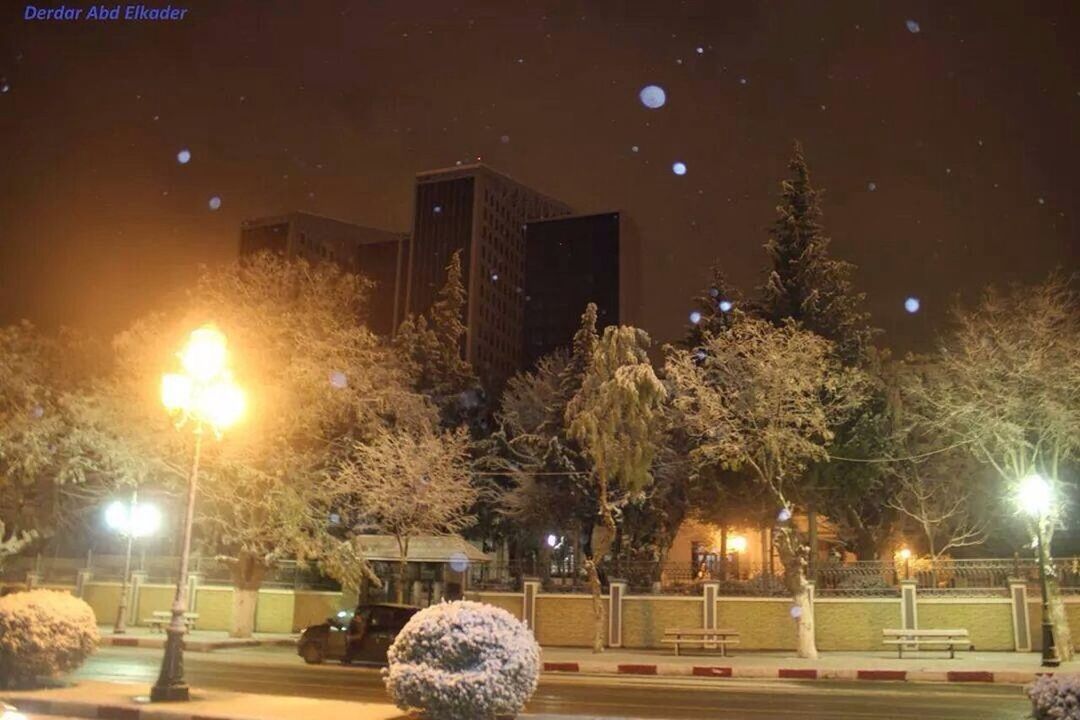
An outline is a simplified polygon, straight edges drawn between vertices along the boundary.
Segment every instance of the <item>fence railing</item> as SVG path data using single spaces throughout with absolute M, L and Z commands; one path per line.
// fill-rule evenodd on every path
M 957 560 L 953 559 L 896 561 L 820 562 L 811 575 L 818 597 L 899 597 L 902 580 L 913 581 L 922 595 L 979 596 L 1006 596 L 1010 579 L 1018 579 L 1027 583 L 1034 594 L 1039 592 L 1038 566 L 1034 559 L 1001 559 Z M 715 564 L 644 562 L 604 563 L 600 571 L 602 585 L 606 587 L 611 577 L 626 579 L 632 594 L 699 594 L 705 582 L 719 582 L 721 596 L 783 596 L 788 594 L 782 569 L 777 562 L 773 567 L 731 563 L 722 567 Z M 544 592 L 589 592 L 585 569 L 554 564 L 548 569 L 533 560 L 474 566 L 470 575 L 470 587 L 479 590 L 519 592 L 525 577 L 537 577 Z M 1064 594 L 1080 594 L 1080 558 L 1055 559 L 1053 576 Z
M 912 580 L 921 595 L 982 596 L 1005 596 L 1010 579 L 1024 580 L 1034 597 L 1040 593 L 1038 565 L 1033 559 L 1010 558 L 966 560 L 953 559 L 896 561 L 820 562 L 812 573 L 818 597 L 899 597 L 901 581 Z M 779 562 L 771 567 L 738 562 L 702 564 L 642 561 L 608 562 L 601 564 L 600 577 L 604 587 L 615 577 L 625 579 L 633 594 L 700 594 L 704 582 L 718 582 L 722 596 L 785 596 L 788 592 Z M 589 593 L 588 579 L 584 567 L 575 566 L 571 558 L 544 565 L 534 560 L 470 565 L 469 587 L 480 590 L 520 592 L 525 577 L 538 578 L 545 593 Z M 45 585 L 75 585 L 80 572 L 89 571 L 96 580 L 120 581 L 125 563 L 123 555 L 94 555 L 87 558 L 57 558 L 38 556 L 8 556 L 0 570 L 0 581 L 10 584 L 23 583 L 31 572 Z M 263 584 L 266 588 L 337 590 L 341 586 L 319 572 L 315 564 L 280 560 L 268 571 Z M 144 573 L 148 582 L 170 584 L 176 581 L 178 557 L 135 554 L 131 570 Z M 231 565 L 223 559 L 195 556 L 191 562 L 191 572 L 199 574 L 204 585 L 232 585 Z M 1080 595 L 1080 557 L 1054 559 L 1052 574 L 1063 594 Z
M 80 572 L 88 571 L 95 580 L 108 581 L 122 581 L 126 558 L 122 555 L 93 555 L 85 558 L 67 558 L 36 556 L 8 556 L 0 570 L 0 581 L 11 584 L 24 582 L 29 574 L 36 574 L 41 585 L 75 585 Z M 339 590 L 341 585 L 319 572 L 316 564 L 282 560 L 275 563 L 268 571 L 263 582 L 263 587 L 290 589 Z M 148 583 L 172 584 L 176 582 L 180 558 L 171 556 L 133 554 L 131 561 L 131 571 L 143 573 Z M 194 556 L 190 562 L 190 572 L 199 574 L 201 584 L 211 586 L 231 586 L 233 582 L 230 563 L 226 560 L 212 557 Z

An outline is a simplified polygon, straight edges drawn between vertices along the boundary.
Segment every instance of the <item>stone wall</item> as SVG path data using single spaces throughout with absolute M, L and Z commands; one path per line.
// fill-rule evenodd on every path
M 662 639 L 665 628 L 692 628 L 701 627 L 703 618 L 702 598 L 696 597 L 689 598 L 675 597 L 629 596 L 624 599 L 622 608 L 623 622 L 622 634 L 623 646 L 629 648 L 656 648 L 663 647 Z
M 506 610 L 520 620 L 522 620 L 524 600 L 522 595 L 517 593 L 510 593 L 468 592 L 467 599 L 492 605 Z
M 968 629 L 975 651 L 994 651 L 1013 650 L 1015 642 L 1012 621 L 1012 605 L 1008 599 L 924 599 L 918 600 L 918 627 L 928 629 L 948 629 L 961 628 Z
M 546 595 L 542 594 L 537 596 L 535 634 L 540 645 L 580 647 L 591 647 L 594 633 L 594 621 L 591 595 Z M 603 614 L 604 632 L 604 642 L 607 643 L 607 596 L 602 596 L 605 609 Z
M 820 598 L 815 601 L 816 636 L 819 651 L 834 651 L 880 650 L 882 646 L 882 630 L 886 628 L 899 628 L 901 623 L 900 604 L 899 599 L 858 599 Z

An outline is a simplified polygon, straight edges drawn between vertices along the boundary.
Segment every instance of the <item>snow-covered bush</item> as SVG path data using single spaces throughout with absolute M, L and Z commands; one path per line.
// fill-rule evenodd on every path
M 388 652 L 388 667 L 383 674 L 392 700 L 403 710 L 420 710 L 426 720 L 486 720 L 503 715 L 513 715 L 520 711 L 536 689 L 540 667 L 540 650 L 530 630 L 506 610 L 469 600 L 433 605 L 415 614 L 399 634 Z
M 1032 717 L 1036 720 L 1080 720 L 1080 677 L 1059 677 L 1042 675 L 1027 690 L 1032 703 Z
M 95 615 L 87 603 L 66 593 L 48 590 L 35 590 L 11 594 L 0 598 L 0 687 L 26 686 L 41 677 L 49 677 L 78 668 L 96 648 L 99 636 Z

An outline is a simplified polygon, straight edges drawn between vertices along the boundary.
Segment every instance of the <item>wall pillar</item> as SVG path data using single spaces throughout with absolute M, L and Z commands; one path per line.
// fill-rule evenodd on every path
M 703 607 L 702 628 L 708 630 L 713 630 L 718 629 L 717 605 L 720 583 L 713 581 L 703 582 Z
M 198 587 L 202 584 L 203 576 L 201 573 L 189 573 L 187 589 L 187 612 L 197 612 Z
M 535 636 L 536 630 L 535 620 L 536 610 L 536 599 L 539 592 L 540 584 L 540 579 L 531 577 L 525 579 L 523 583 L 523 604 L 522 619 L 525 624 L 532 630 Z
M 1027 599 L 1027 588 L 1025 580 L 1014 578 L 1009 578 L 1009 591 L 1014 640 L 1014 647 L 1017 652 L 1030 652 L 1032 648 L 1029 620 L 1029 607 Z
M 918 628 L 917 599 L 917 581 L 908 579 L 901 580 L 901 628 L 906 630 Z
M 33 590 L 41 584 L 42 580 L 42 575 L 35 571 L 27 572 L 25 582 L 27 590 Z
M 131 625 L 138 625 L 138 617 L 140 589 L 147 579 L 147 573 L 143 571 L 133 571 L 130 576 L 130 581 L 128 589 L 129 595 L 127 605 L 127 622 Z
M 623 580 L 611 580 L 609 584 L 608 637 L 608 647 L 617 648 L 622 647 L 622 601 L 627 589 L 627 582 Z
M 74 597 L 83 598 L 86 586 L 91 581 L 92 573 L 90 570 L 79 570 L 76 576 L 76 582 L 74 592 Z

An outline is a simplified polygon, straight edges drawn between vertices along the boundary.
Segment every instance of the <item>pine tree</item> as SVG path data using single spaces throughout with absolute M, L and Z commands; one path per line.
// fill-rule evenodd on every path
M 797 321 L 805 328 L 833 342 L 838 356 L 846 365 L 858 365 L 862 363 L 877 331 L 870 326 L 869 315 L 863 309 L 865 294 L 854 291 L 851 279 L 853 264 L 830 257 L 829 242 L 821 225 L 820 192 L 813 187 L 801 145 L 796 141 L 789 165 L 792 176 L 782 182 L 782 201 L 777 207 L 778 216 L 765 247 L 772 266 L 767 281 L 761 289 L 762 312 L 773 324 L 781 324 L 787 317 Z
M 460 250 L 453 254 L 447 267 L 447 279 L 426 316 L 407 317 L 399 327 L 393 341 L 395 350 L 410 372 L 415 390 L 427 396 L 439 409 L 444 428 L 454 428 L 463 424 L 468 425 L 475 433 L 485 429 L 487 422 L 486 399 L 475 372 L 463 355 L 463 350 L 466 328 L 463 318 L 466 309 L 467 297 L 462 278 Z
M 596 350 L 599 340 L 596 325 L 598 312 L 596 304 L 588 303 L 582 315 L 579 327 L 573 338 L 569 360 L 559 377 L 559 403 L 553 410 L 553 421 L 558 427 L 562 426 L 566 406 L 580 388 Z
M 741 294 L 729 281 L 718 263 L 714 263 L 710 268 L 711 280 L 707 287 L 694 298 L 694 312 L 698 315 L 696 323 L 692 315 L 681 344 L 689 349 L 701 348 L 707 333 L 714 334 L 730 326 L 734 316 L 732 310 L 743 305 Z

